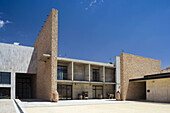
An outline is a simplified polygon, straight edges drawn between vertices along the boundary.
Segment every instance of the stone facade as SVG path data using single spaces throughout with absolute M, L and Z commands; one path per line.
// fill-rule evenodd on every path
M 161 71 L 161 62 L 162 61 L 149 58 L 133 55 L 125 53 L 121 53 L 123 54 L 120 54 L 120 65 L 121 81 L 121 96 L 122 100 L 130 99 L 134 99 L 134 92 L 137 94 L 135 95 L 140 94 L 135 90 L 139 89 L 136 87 L 135 89 L 133 84 L 129 85 L 129 79 L 140 78 L 147 74 L 158 73 Z M 132 91 L 133 89 L 133 93 Z
M 17 45 L 10 44 L 6 44 L 0 43 L 0 72 L 10 72 L 11 74 L 11 84 L 0 84 L 0 87 L 6 88 L 10 88 L 11 95 L 11 99 L 15 99 L 16 95 L 15 96 L 16 92 L 15 92 L 16 90 L 15 86 L 16 84 L 16 74 L 19 73 L 23 73 L 36 74 L 36 50 L 32 47 L 28 47 Z
M 36 88 L 37 94 L 37 98 L 48 100 L 52 100 L 52 93 L 56 91 L 57 89 L 56 81 L 57 79 L 57 53 L 58 29 L 58 11 L 54 9 L 53 8 L 47 19 L 36 41 L 34 46 L 37 50 L 37 77 L 36 81 L 37 83 Z M 40 61 L 40 60 L 43 55 L 44 54 L 48 54 L 50 55 L 50 59 L 45 62 Z
M 150 90 L 146 92 L 147 96 L 147 100 L 150 101 L 165 102 L 170 102 L 170 78 L 164 78 L 166 79 L 161 79 L 147 80 L 146 82 L 146 86 L 147 90 Z

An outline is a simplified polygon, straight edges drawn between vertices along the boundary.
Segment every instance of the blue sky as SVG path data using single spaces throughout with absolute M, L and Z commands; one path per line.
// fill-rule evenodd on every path
M 109 62 L 114 60 L 114 56 L 119 56 L 122 51 L 133 54 L 156 59 L 162 60 L 162 68 L 164 68 L 170 64 L 170 49 L 169 45 L 170 39 L 170 0 L 26 0 L 0 0 L 0 42 L 5 43 L 9 43 L 18 42 L 22 45 L 33 46 L 36 39 L 46 19 L 52 8 L 58 9 L 59 13 L 59 52 L 58 56 L 66 56 L 66 57 L 103 62 Z

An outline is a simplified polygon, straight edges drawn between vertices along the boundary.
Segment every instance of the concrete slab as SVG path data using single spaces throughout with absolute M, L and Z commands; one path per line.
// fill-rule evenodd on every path
M 13 100 L 9 99 L 0 99 L 0 113 L 16 113 L 16 108 L 14 106 Z
M 116 103 L 110 104 L 101 104 L 85 105 L 81 105 L 67 106 L 63 106 L 45 107 L 34 107 L 26 108 L 24 109 L 28 112 L 26 113 L 57 113 L 55 112 L 62 113 L 168 113 L 170 112 L 170 108 L 169 106 L 170 104 L 155 103 L 147 102 L 123 102 L 125 103 L 114 101 Z
M 123 103 L 127 103 L 130 101 L 117 101 L 114 99 L 101 99 L 103 100 L 96 99 L 93 99 L 89 100 L 61 100 L 57 103 L 51 102 L 42 101 L 38 100 L 31 101 L 27 100 L 29 101 L 20 101 L 20 102 L 18 101 L 22 107 L 26 108 L 29 107 L 43 107 L 58 106 L 73 106 L 82 105 L 86 105 L 101 104 L 110 104 Z

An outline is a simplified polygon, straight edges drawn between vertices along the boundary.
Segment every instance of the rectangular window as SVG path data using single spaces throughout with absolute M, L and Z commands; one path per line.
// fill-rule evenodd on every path
M 100 81 L 99 70 L 100 69 L 93 69 L 93 81 Z
M 62 66 L 58 65 L 57 68 L 57 80 L 67 80 L 67 66 Z
M 72 85 L 66 85 L 62 84 L 64 85 L 57 84 L 57 88 L 59 95 L 59 99 L 62 100 L 68 100 L 72 99 Z
M 0 84 L 11 84 L 11 73 L 7 72 L 0 72 Z
M 0 99 L 9 99 L 10 97 L 10 88 L 0 88 Z

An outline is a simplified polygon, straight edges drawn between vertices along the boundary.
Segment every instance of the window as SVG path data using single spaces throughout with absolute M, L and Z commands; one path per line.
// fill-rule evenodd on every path
M 66 85 L 62 84 L 64 85 L 57 84 L 57 90 L 59 94 L 59 99 L 62 100 L 68 100 L 72 99 L 72 85 Z
M 99 69 L 93 69 L 93 81 L 100 81 L 99 74 Z
M 67 80 L 67 66 L 62 66 L 58 65 L 57 70 L 57 80 Z
M 0 84 L 10 84 L 11 82 L 11 73 L 7 72 L 0 72 Z
M 10 88 L 0 88 L 0 99 L 9 99 L 10 97 Z

